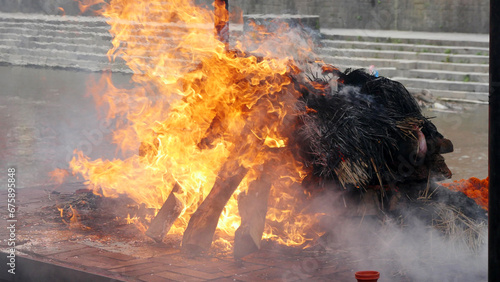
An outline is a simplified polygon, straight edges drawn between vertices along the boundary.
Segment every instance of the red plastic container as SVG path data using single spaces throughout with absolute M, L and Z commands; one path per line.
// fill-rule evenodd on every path
M 380 276 L 380 273 L 376 271 L 359 271 L 355 273 L 355 278 L 356 278 L 358 282 L 377 282 Z

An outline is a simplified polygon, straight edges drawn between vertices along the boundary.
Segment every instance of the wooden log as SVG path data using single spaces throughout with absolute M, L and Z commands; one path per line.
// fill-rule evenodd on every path
M 220 215 L 224 207 L 247 173 L 249 169 L 241 165 L 241 157 L 245 156 L 247 162 L 251 162 L 256 156 L 263 146 L 267 134 L 266 130 L 267 126 L 273 127 L 277 121 L 277 116 L 273 114 L 263 115 L 260 107 L 266 107 L 265 100 L 255 106 L 255 110 L 240 134 L 238 140 L 246 142 L 240 147 L 236 147 L 230 154 L 230 155 L 219 171 L 217 178 L 210 192 L 196 211 L 191 217 L 183 236 L 182 247 L 187 253 L 194 254 L 206 251 L 210 248 Z
M 168 232 L 175 221 L 178 218 L 184 207 L 183 203 L 175 196 L 175 192 L 179 192 L 180 188 L 179 183 L 176 183 L 173 188 L 160 210 L 156 216 L 151 222 L 151 224 L 145 234 L 157 242 L 162 242 L 163 239 Z
M 265 95 L 252 107 L 247 116 L 246 124 L 238 136 L 234 140 L 236 147 L 231 150 L 228 158 L 219 171 L 215 182 L 210 192 L 191 217 L 183 236 L 182 247 L 184 251 L 191 255 L 206 251 L 210 248 L 220 215 L 224 207 L 249 170 L 243 164 L 248 164 L 253 162 L 255 158 L 262 149 L 269 130 L 271 128 L 276 128 L 278 124 L 280 116 L 279 112 L 273 109 L 281 107 L 282 99 L 286 99 L 297 98 L 286 95 L 282 93 L 296 93 L 284 88 L 281 92 Z M 280 79 L 275 77 L 271 79 Z
M 197 145 L 199 149 L 211 149 L 214 147 L 213 142 L 217 139 L 221 137 L 225 129 L 225 127 L 223 124 L 223 118 L 218 114 L 217 114 L 212 121 L 204 136 Z
M 208 250 L 210 248 L 220 215 L 224 207 L 248 171 L 248 169 L 240 165 L 237 157 L 225 162 L 221 169 L 210 193 L 191 217 L 183 236 L 182 247 L 184 250 L 192 254 Z
M 273 167 L 274 162 L 265 163 L 261 174 L 255 181 L 251 182 L 246 193 L 239 194 L 238 203 L 238 207 L 241 218 L 241 224 L 237 230 L 236 230 L 234 242 L 234 258 L 239 259 L 260 249 L 261 240 L 264 231 L 269 195 L 272 184 L 272 176 L 271 172 Z

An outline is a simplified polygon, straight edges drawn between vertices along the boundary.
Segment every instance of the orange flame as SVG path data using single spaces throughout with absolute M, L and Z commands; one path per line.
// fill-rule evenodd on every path
M 57 207 L 57 209 L 58 209 L 60 213 L 60 217 L 62 218 L 64 214 L 64 209 L 62 208 Z
M 128 215 L 127 213 L 127 217 L 125 218 L 126 220 L 126 224 L 131 224 L 136 223 L 139 219 L 140 218 L 136 217 L 131 218 L 129 213 Z
M 69 175 L 69 174 L 68 170 L 62 169 L 56 169 L 48 173 L 51 179 L 51 181 L 59 185 L 63 183 L 65 178 Z
M 488 203 L 489 181 L 489 177 L 482 180 L 472 177 L 468 179 L 462 179 L 458 181 L 454 181 L 453 183 L 442 183 L 441 185 L 450 189 L 450 190 L 463 192 L 465 194 L 470 198 L 474 200 L 480 206 L 484 209 L 488 211 Z
M 190 1 L 178 0 L 165 1 L 161 0 L 143 1 L 111 0 L 101 13 L 110 20 L 113 47 L 107 52 L 110 59 L 122 58 L 133 72 L 134 87 L 130 89 L 119 89 L 112 84 L 110 77 L 103 78 L 101 87 L 92 90 L 97 103 L 107 109 L 107 118 L 117 121 L 112 138 L 127 158 L 111 160 L 92 160 L 78 151 L 70 163 L 71 169 L 85 178 L 87 185 L 101 189 L 103 196 L 113 197 L 123 193 L 148 207 L 159 209 L 177 182 L 181 188 L 175 194 L 185 207 L 168 234 L 182 234 L 191 216 L 210 191 L 221 168 L 233 151 L 239 151 L 238 164 L 250 170 L 225 207 L 219 220 L 217 234 L 231 238 L 240 223 L 236 198 L 260 172 L 263 163 L 272 158 L 280 160 L 280 166 L 276 168 L 276 183 L 273 183 L 267 217 L 266 238 L 273 238 L 286 245 L 302 245 L 311 238 L 306 238 L 306 230 L 316 222 L 314 215 L 303 214 L 299 216 L 294 208 L 298 199 L 295 195 L 304 191 L 291 189 L 303 180 L 304 174 L 301 166 L 286 148 L 287 138 L 281 134 L 286 128 L 286 117 L 294 114 L 296 100 L 299 94 L 291 87 L 291 78 L 286 74 L 297 69 L 291 66 L 292 59 L 286 56 L 271 57 L 269 51 L 258 48 L 259 54 L 267 54 L 266 59 L 241 51 L 226 51 L 226 47 L 213 32 L 214 20 L 213 12 L 196 6 Z M 277 153 L 263 153 L 251 143 L 256 138 L 263 141 L 265 147 L 285 149 Z M 247 126 L 251 129 L 252 138 L 241 136 Z M 292 47 L 295 43 L 284 40 Z M 237 41 L 236 46 L 244 45 Z M 301 53 L 306 54 L 310 48 Z
M 64 219 L 61 220 L 64 222 L 67 226 L 68 224 L 69 229 L 77 229 L 86 230 L 90 229 L 90 227 L 83 225 L 80 221 L 80 215 L 76 209 L 71 205 L 70 206 L 71 216 L 69 222 L 68 222 Z M 58 209 L 60 212 L 61 217 L 63 217 L 64 210 L 62 208 L 58 208 Z
M 83 13 L 89 9 L 91 7 L 99 4 L 103 4 L 106 2 L 103 0 L 74 0 L 78 2 L 79 8 L 82 13 Z
M 63 16 L 67 15 L 66 14 L 64 8 L 60 7 L 58 7 L 59 12 L 60 10 L 60 15 Z

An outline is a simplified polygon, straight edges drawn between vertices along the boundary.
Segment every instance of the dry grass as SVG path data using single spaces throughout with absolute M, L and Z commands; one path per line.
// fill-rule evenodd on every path
M 436 216 L 433 220 L 432 227 L 441 232 L 450 241 L 457 244 L 457 246 L 464 246 L 474 253 L 478 251 L 487 241 L 487 223 L 483 221 L 476 221 L 464 215 L 461 211 L 454 207 L 439 203 L 435 203 L 436 212 Z

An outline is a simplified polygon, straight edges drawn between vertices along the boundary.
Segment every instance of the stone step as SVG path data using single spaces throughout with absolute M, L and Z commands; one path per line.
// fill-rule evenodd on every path
M 375 58 L 351 57 L 320 55 L 320 58 L 324 60 L 327 63 L 334 65 L 346 65 L 363 66 L 367 67 L 373 64 L 376 68 L 391 67 L 395 67 L 402 72 L 413 69 L 441 70 L 461 72 L 488 73 L 490 67 L 486 64 L 476 64 L 454 63 L 449 63 L 430 61 L 404 60 L 400 59 L 396 60 Z
M 99 34 L 83 34 L 75 35 L 68 33 L 50 31 L 52 32 L 44 32 L 40 34 L 35 34 L 26 32 L 18 31 L 20 32 L 15 31 L 5 32 L 0 31 L 0 45 L 3 40 L 11 40 L 19 42 L 27 46 L 31 43 L 35 42 L 43 44 L 73 44 L 94 46 L 98 45 L 103 46 L 111 46 L 111 37 L 103 36 Z
M 489 83 L 489 77 L 488 73 L 461 72 L 456 72 L 436 70 L 430 70 L 416 69 L 414 70 L 409 70 L 407 76 L 407 77 L 412 78 L 433 79 L 440 80 L 453 81 L 472 82 Z
M 40 49 L 18 48 L 17 49 L 7 48 L 0 46 L 0 62 L 4 62 L 16 65 L 31 65 L 47 67 L 52 67 L 78 69 L 93 71 L 101 71 L 110 69 L 117 72 L 133 73 L 122 58 L 118 57 L 111 63 L 105 53 L 101 54 L 80 52 L 76 52 L 58 49 Z M 170 62 L 178 64 L 192 65 L 191 61 L 179 59 L 172 59 L 168 61 Z M 158 73 L 160 67 L 151 65 L 150 68 L 155 68 Z M 147 61 L 149 57 L 143 57 L 135 56 L 135 58 L 140 58 Z M 168 63 L 164 64 L 168 67 Z
M 30 20 L 20 21 L 15 22 L 8 19 L 2 18 L 0 16 L 0 29 L 19 29 L 42 30 L 56 30 L 60 31 L 83 32 L 108 33 L 110 28 L 110 26 L 105 22 L 98 22 L 98 24 L 92 22 L 84 22 L 62 21 L 53 22 L 41 21 L 34 21 Z
M 65 17 L 51 16 L 10 14 L 0 13 L 0 41 L 25 38 L 24 41 L 33 41 L 47 43 L 60 42 L 60 43 L 80 45 L 100 45 L 109 46 L 112 38 L 109 32 L 110 27 L 105 18 L 95 17 Z M 160 40 L 163 46 L 165 41 L 171 42 L 175 44 L 187 29 L 185 25 L 172 23 L 145 23 L 137 26 L 138 41 L 151 44 Z M 211 33 L 213 32 L 213 25 L 196 25 L 197 30 L 204 30 Z M 157 29 L 160 28 L 163 32 L 154 36 L 141 36 L 141 34 L 147 34 L 150 29 Z
M 392 38 L 385 36 L 383 32 L 352 30 L 343 34 L 323 33 L 322 47 L 319 49 L 323 60 L 344 70 L 348 68 L 367 68 L 374 64 L 380 75 L 401 81 L 405 86 L 416 91 L 428 89 L 437 96 L 468 99 L 487 100 L 488 64 L 488 43 L 484 41 L 484 36 L 477 40 L 471 35 L 465 35 L 472 40 L 450 40 L 445 38 L 441 40 L 436 35 L 425 38 Z M 32 65 L 82 69 L 92 71 L 100 71 L 111 68 L 113 71 L 132 72 L 120 58 L 111 64 L 106 54 L 111 47 L 112 36 L 108 33 L 110 28 L 105 18 L 93 17 L 67 17 L 13 14 L 0 13 L 0 61 L 20 65 Z M 175 47 L 179 39 L 186 32 L 186 26 L 177 24 L 148 23 L 137 25 L 138 42 L 153 49 Z M 151 37 L 139 35 L 158 28 L 163 30 L 162 34 Z M 240 25 L 231 30 L 231 40 L 234 41 L 242 32 Z M 213 32 L 213 25 L 199 25 L 197 29 Z
M 107 40 L 111 40 L 111 36 L 108 31 L 96 32 L 89 29 L 87 30 L 77 29 L 79 30 L 71 29 L 64 29 L 46 28 L 45 25 L 37 28 L 31 27 L 32 28 L 26 27 L 0 27 L 0 34 L 15 34 L 19 36 L 35 36 L 56 37 L 83 38 L 93 40 L 98 39 Z
M 83 61 L 89 61 L 99 63 L 108 63 L 109 61 L 106 54 L 89 53 L 69 51 L 65 50 L 57 49 L 38 49 L 24 48 L 20 47 L 15 49 L 11 48 L 0 47 L 0 53 L 3 55 L 21 55 L 38 56 L 41 58 L 49 58 L 74 60 Z
M 389 78 L 395 76 L 399 76 L 402 74 L 394 67 L 384 67 L 382 68 L 378 68 L 376 69 L 379 73 L 380 76 L 388 77 Z M 368 72 L 369 66 L 348 65 L 338 65 L 338 64 L 334 66 L 336 67 L 342 71 L 346 71 L 348 69 L 353 69 L 351 70 L 359 69 L 363 69 Z
M 383 30 L 366 30 L 356 29 L 348 30 L 326 29 L 321 31 L 323 39 L 332 40 L 337 40 L 363 42 L 403 44 L 433 45 L 438 46 L 466 46 L 488 48 L 489 44 L 487 35 L 477 34 L 452 34 L 454 36 L 445 36 L 450 34 L 448 33 L 411 32 L 407 31 L 391 31 L 387 32 Z M 393 34 L 390 36 L 386 35 L 388 34 Z M 459 40 L 456 39 L 458 36 Z
M 396 44 L 392 43 L 370 42 L 357 41 L 335 40 L 324 39 L 321 42 L 324 48 L 351 49 L 374 50 L 388 50 L 404 52 L 403 51 L 409 52 L 424 53 L 455 54 L 462 54 L 477 55 L 488 56 L 489 52 L 489 48 L 485 47 L 463 46 L 438 46 L 434 45 L 412 44 L 402 44 L 404 43 Z
M 111 42 L 107 42 L 107 44 L 97 44 L 92 41 L 84 41 L 88 44 L 64 43 L 60 42 L 60 40 L 53 40 L 49 42 L 49 40 L 43 41 L 36 41 L 37 37 L 35 39 L 28 37 L 17 38 L 13 36 L 15 39 L 8 38 L 4 38 L 0 43 L 0 47 L 16 48 L 37 49 L 53 49 L 70 51 L 77 52 L 93 53 L 102 54 L 106 54 L 108 50 L 112 47 Z
M 51 43 L 55 41 L 57 42 L 69 44 L 92 45 L 98 44 L 103 45 L 108 45 L 111 43 L 112 37 L 108 32 L 103 32 L 99 33 L 95 32 L 71 31 L 67 30 L 43 30 L 35 29 L 35 30 L 23 28 L 0 28 L 0 40 L 11 39 L 18 39 L 27 38 L 24 40 L 33 41 Z M 172 45 L 180 41 L 180 34 L 173 34 L 166 30 L 162 33 L 155 36 L 140 36 L 142 35 L 135 36 L 138 42 L 142 42 L 150 44 L 154 44 L 156 42 L 170 42 Z
M 400 82 L 407 87 L 411 88 L 424 89 L 442 90 L 453 91 L 476 92 L 489 92 L 489 83 L 471 82 L 447 81 L 440 80 L 426 79 L 418 78 L 396 77 L 391 78 Z
M 112 68 L 111 69 L 112 71 L 125 72 L 131 72 L 126 66 L 124 62 L 121 64 L 118 62 L 112 64 L 101 62 L 82 60 L 75 58 L 62 58 L 55 56 L 40 56 L 36 53 L 29 54 L 27 53 L 9 54 L 1 52 L 0 48 L 0 61 L 6 63 L 23 66 L 30 66 L 47 67 L 71 69 L 83 70 L 97 72 Z
M 103 17 L 74 16 L 59 16 L 36 14 L 12 13 L 4 13 L 0 12 L 0 22 L 4 24 L 28 25 L 35 26 L 40 23 L 50 24 L 57 25 L 75 25 L 91 27 L 108 27 L 110 26 L 106 23 L 107 19 Z
M 53 49 L 69 51 L 102 54 L 106 54 L 112 45 L 110 41 L 105 41 L 104 44 L 98 44 L 94 41 L 90 41 L 83 39 L 71 39 L 66 42 L 60 38 L 45 38 L 28 36 L 19 37 L 14 35 L 7 37 L 0 36 L 3 40 L 0 43 L 0 47 L 18 48 L 35 49 Z M 167 45 L 161 44 L 162 49 L 171 48 L 175 48 L 175 45 L 171 44 Z M 144 43 L 144 46 L 150 47 L 158 47 L 159 44 Z M 125 45 L 122 49 L 126 49 Z M 138 46 L 141 43 L 137 43 Z
M 95 44 L 95 42 L 88 42 L 91 43 L 87 45 L 81 44 L 62 44 L 58 42 L 51 42 L 53 43 L 30 41 L 25 41 L 20 43 L 19 47 L 37 49 L 59 49 L 67 51 L 87 53 L 106 54 L 112 46 L 110 41 L 108 44 Z
M 415 65 L 414 69 L 440 70 L 443 71 L 465 72 L 484 73 L 489 73 L 489 64 L 477 64 L 455 63 L 436 62 L 430 61 L 414 61 Z
M 477 64 L 489 64 L 489 57 L 482 55 L 458 54 L 450 54 L 428 53 L 420 53 L 405 51 L 379 50 L 352 49 L 330 48 L 321 48 L 321 53 L 326 55 L 344 57 L 356 57 L 371 58 L 395 60 L 407 60 L 430 61 L 444 62 L 448 63 Z
M 489 93 L 487 92 L 474 92 L 458 91 L 448 90 L 428 89 L 432 94 L 434 97 L 441 98 L 447 98 L 467 100 L 476 100 L 484 102 L 488 102 L 489 100 Z M 423 88 L 419 88 L 407 87 L 408 91 L 413 92 L 421 92 Z
M 0 13 L 0 27 L 38 29 L 68 31 L 97 32 L 106 33 L 110 30 L 109 19 L 101 17 L 67 16 L 63 17 L 59 16 L 52 16 L 25 14 Z M 199 31 L 204 29 L 208 32 L 213 32 L 213 24 L 194 24 L 188 25 L 181 23 L 171 23 L 149 22 L 139 23 L 127 22 L 127 25 L 136 26 L 136 31 L 148 32 L 148 30 L 157 29 L 165 30 L 171 32 L 177 32 L 181 33 L 190 30 L 187 28 L 194 28 Z
M 17 40 L 23 42 L 31 42 L 54 43 L 56 42 L 62 44 L 90 45 L 104 45 L 108 47 L 111 42 L 111 36 L 107 35 L 95 34 L 87 33 L 73 34 L 61 32 L 51 31 L 44 32 L 40 34 L 36 34 L 37 31 L 31 32 L 25 32 L 22 30 L 17 30 L 13 31 L 4 32 L 0 31 L 0 43 L 4 40 Z
M 489 83 L 489 75 L 484 73 L 459 72 L 455 72 L 435 70 L 428 70 L 418 69 L 403 71 L 399 70 L 394 67 L 386 67 L 382 68 L 376 68 L 380 76 L 383 76 L 389 78 L 397 77 L 416 78 L 426 79 L 433 80 L 454 81 L 465 82 L 472 82 Z M 348 68 L 355 69 L 368 69 L 368 66 L 351 66 L 337 65 L 338 68 L 344 71 Z

